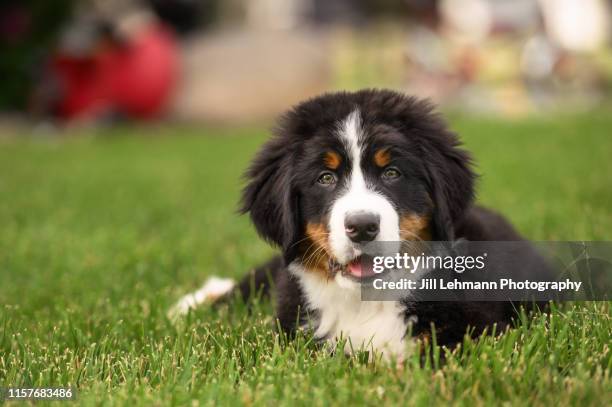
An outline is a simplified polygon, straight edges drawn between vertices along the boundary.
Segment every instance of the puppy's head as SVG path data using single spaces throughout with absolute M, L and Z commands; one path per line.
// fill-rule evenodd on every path
M 259 151 L 246 175 L 248 183 L 243 192 L 242 211 L 248 213 L 261 236 L 282 247 L 286 263 L 299 262 L 306 271 L 329 276 L 340 270 L 348 270 L 351 277 L 360 277 L 360 268 L 356 264 L 365 243 L 377 241 L 424 240 L 453 240 L 454 225 L 461 217 L 473 198 L 474 175 L 469 166 L 469 155 L 460 149 L 457 137 L 446 129 L 444 122 L 433 113 L 431 104 L 392 91 L 366 90 L 355 93 L 342 92 L 324 95 L 299 104 L 283 116 L 273 138 Z

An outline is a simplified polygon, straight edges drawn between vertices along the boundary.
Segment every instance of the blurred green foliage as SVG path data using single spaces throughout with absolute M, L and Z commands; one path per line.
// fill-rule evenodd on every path
M 33 0 L 13 1 L 9 0 L 0 5 L 0 12 L 5 30 L 9 31 L 14 28 L 15 21 L 9 19 L 20 19 L 19 24 L 23 26 L 23 32 L 13 34 L 7 32 L 0 36 L 0 110 L 8 109 L 13 110 L 26 108 L 34 81 L 40 73 L 41 65 L 52 50 L 63 25 L 71 16 L 76 0 Z

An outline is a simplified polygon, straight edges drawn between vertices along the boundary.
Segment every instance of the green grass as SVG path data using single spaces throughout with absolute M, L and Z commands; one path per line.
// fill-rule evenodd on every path
M 234 403 L 256 404 L 325 405 L 329 403 L 412 404 L 456 403 L 462 405 L 603 405 L 612 403 L 611 312 L 609 303 L 564 304 L 550 315 L 517 321 L 516 328 L 499 338 L 487 337 L 465 343 L 442 367 L 418 365 L 418 355 L 408 360 L 403 369 L 381 363 L 366 363 L 359 357 L 330 356 L 304 337 L 288 343 L 272 329 L 271 304 L 262 302 L 250 317 L 243 308 L 198 311 L 182 326 L 172 326 L 164 314 L 177 297 L 197 287 L 211 273 L 236 277 L 274 252 L 256 237 L 247 219 L 235 215 L 241 173 L 267 133 L 263 130 L 121 129 L 92 136 L 63 139 L 8 139 L 0 142 L 0 386 L 78 386 L 80 404 L 148 405 Z M 612 227 L 612 117 L 603 113 L 536 118 L 513 122 L 455 117 L 453 122 L 480 164 L 479 200 L 505 213 L 528 238 L 544 240 L 610 240 Z

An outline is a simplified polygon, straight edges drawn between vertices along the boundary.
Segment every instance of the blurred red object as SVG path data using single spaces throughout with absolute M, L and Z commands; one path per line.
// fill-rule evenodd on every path
M 153 25 L 141 30 L 127 41 L 119 43 L 106 41 L 88 57 L 81 57 L 59 54 L 53 58 L 51 68 L 60 86 L 60 97 L 57 101 L 55 112 L 59 117 L 66 119 L 94 119 L 114 115 L 137 119 L 157 119 L 164 113 L 176 84 L 178 69 L 178 49 L 172 34 L 162 26 Z

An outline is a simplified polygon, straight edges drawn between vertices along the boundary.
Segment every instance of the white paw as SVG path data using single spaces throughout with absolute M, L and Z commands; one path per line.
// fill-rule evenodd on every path
M 190 309 L 193 309 L 204 303 L 210 303 L 231 291 L 235 285 L 235 281 L 230 278 L 226 278 L 210 277 L 201 288 L 194 292 L 184 296 L 169 310 L 167 315 L 170 320 L 175 320 L 188 313 Z

